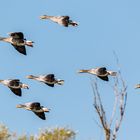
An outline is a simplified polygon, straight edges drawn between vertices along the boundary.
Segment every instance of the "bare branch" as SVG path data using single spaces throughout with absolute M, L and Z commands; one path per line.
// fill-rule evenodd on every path
M 110 125 L 111 128 L 112 123 L 115 118 L 116 110 L 117 110 L 118 98 L 119 98 L 118 91 L 118 86 L 117 88 L 118 82 L 118 78 L 116 78 L 114 86 L 113 90 L 114 88 L 115 99 L 113 109 L 112 114 L 109 125 Z
M 121 75 L 121 72 L 120 74 L 120 78 L 122 85 L 122 90 L 121 88 L 119 95 L 120 93 L 119 101 L 119 105 L 120 115 L 120 119 L 116 121 L 115 127 L 113 132 L 113 136 L 112 140 L 115 140 L 117 136 L 116 136 L 118 131 L 119 131 L 121 124 L 123 119 L 126 106 L 127 98 L 127 88 L 123 79 Z
M 110 127 L 108 125 L 106 117 L 106 113 L 105 113 L 103 105 L 101 99 L 98 89 L 97 82 L 98 81 L 92 80 L 92 84 L 91 85 L 93 90 L 94 98 L 94 104 L 93 104 L 96 111 L 100 120 L 100 122 L 102 126 L 105 133 L 105 135 L 107 138 L 107 140 L 111 139 L 110 138 Z
M 117 77 L 115 79 L 114 84 L 112 90 L 113 88 L 114 96 L 114 103 L 112 112 L 111 116 L 110 121 L 107 120 L 106 115 L 106 111 L 104 110 L 104 106 L 101 99 L 101 94 L 100 96 L 97 80 L 98 79 L 94 80 L 92 78 L 92 84 L 91 84 L 93 92 L 94 98 L 94 103 L 93 105 L 100 121 L 100 123 L 104 131 L 105 136 L 105 140 L 111 140 L 109 139 L 116 140 L 118 131 L 119 131 L 120 127 L 121 126 L 125 111 L 126 107 L 127 99 L 127 87 L 125 83 L 125 82 L 122 77 L 120 68 L 119 64 L 119 60 L 115 52 L 114 53 L 117 63 L 118 68 L 119 68 Z

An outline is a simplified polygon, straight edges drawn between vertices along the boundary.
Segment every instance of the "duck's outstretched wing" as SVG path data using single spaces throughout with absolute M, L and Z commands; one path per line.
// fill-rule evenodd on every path
M 15 87 L 19 86 L 20 80 L 18 79 L 11 79 L 9 82 L 9 86 L 15 86 Z
M 43 120 L 46 120 L 45 113 L 43 112 L 34 112 L 37 116 Z
M 22 32 L 13 32 L 9 34 L 12 38 L 17 39 L 24 39 L 24 36 Z
M 103 75 L 107 74 L 107 71 L 105 67 L 100 67 L 99 69 L 98 67 L 97 74 L 98 75 Z
M 17 46 L 12 44 L 16 50 L 20 53 L 24 55 L 28 55 L 26 54 L 26 50 L 25 46 Z
M 68 27 L 69 23 L 69 16 L 63 16 L 62 22 L 63 26 Z
M 41 108 L 41 106 L 39 102 L 31 102 L 29 105 L 31 109 L 33 109 L 40 110 Z
M 45 80 L 48 80 L 52 82 L 52 80 L 53 82 L 55 78 L 54 74 L 49 74 L 45 76 Z
M 54 84 L 44 83 L 47 85 L 51 87 L 54 87 Z
M 54 87 L 54 83 L 53 82 L 55 81 L 55 77 L 54 74 L 49 74 L 45 76 L 44 80 L 46 81 L 45 84 L 51 87 Z
M 22 92 L 20 88 L 11 88 L 10 86 L 10 89 L 14 94 L 18 96 L 22 96 Z
M 96 76 L 105 81 L 109 81 L 109 80 L 108 76 Z

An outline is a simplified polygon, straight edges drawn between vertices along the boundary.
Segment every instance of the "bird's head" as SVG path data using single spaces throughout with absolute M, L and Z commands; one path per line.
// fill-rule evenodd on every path
M 22 88 L 29 89 L 29 86 L 26 84 L 22 84 Z
M 109 75 L 113 76 L 117 76 L 117 72 L 111 71 L 107 71 Z
M 27 46 L 32 47 L 33 47 L 33 43 L 35 42 L 27 40 L 25 41 Z
M 78 26 L 79 24 L 77 22 L 70 20 L 69 19 L 69 24 L 72 26 Z
M 51 109 L 50 109 L 43 107 L 42 108 L 44 112 L 50 112 Z

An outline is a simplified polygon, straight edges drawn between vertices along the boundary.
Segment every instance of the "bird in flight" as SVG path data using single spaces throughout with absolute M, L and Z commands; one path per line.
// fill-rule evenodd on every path
M 41 75 L 37 76 L 31 75 L 26 76 L 26 78 L 31 79 L 32 79 L 42 82 L 51 87 L 54 87 L 55 84 L 62 85 L 63 85 L 64 81 L 65 80 L 56 79 L 54 74 L 50 74 L 46 75 Z
M 43 15 L 39 17 L 41 18 L 39 19 L 48 19 L 52 21 L 65 27 L 72 26 L 78 26 L 78 23 L 69 19 L 71 18 L 68 16 L 53 16 Z
M 0 37 L 0 41 L 2 41 L 6 42 L 11 43 L 12 46 L 20 53 L 24 55 L 26 55 L 26 50 L 25 45 L 31 47 L 33 47 L 33 43 L 35 42 L 27 40 L 24 38 L 24 34 L 21 32 L 12 32 L 7 34 L 9 34 L 9 37 L 5 38 L 7 37 Z
M 30 111 L 34 112 L 37 116 L 43 120 L 46 120 L 45 112 L 49 112 L 51 110 L 45 107 L 41 106 L 39 102 L 30 102 L 28 103 L 23 104 L 19 104 L 15 107 L 19 108 L 23 108 Z
M 109 77 L 109 75 L 112 76 L 116 76 L 117 74 L 117 72 L 107 70 L 105 67 L 98 67 L 100 68 L 96 68 L 85 70 L 84 69 L 77 71 L 80 73 L 87 73 L 96 75 L 96 76 L 105 81 L 109 81 L 108 75 Z
M 9 88 L 14 94 L 18 96 L 22 96 L 22 93 L 21 88 L 28 89 L 29 89 L 29 86 L 26 84 L 21 83 L 19 79 L 10 79 L 6 80 L 0 80 L 0 84 L 1 83 L 6 86 L 9 87 Z

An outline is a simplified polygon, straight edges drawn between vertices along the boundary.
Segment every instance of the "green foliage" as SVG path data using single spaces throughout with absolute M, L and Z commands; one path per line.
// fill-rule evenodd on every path
M 9 140 L 11 136 L 7 127 L 3 125 L 1 125 L 0 128 L 0 140 Z
M 18 140 L 27 140 L 27 136 L 25 135 L 24 136 L 20 136 L 19 135 Z
M 50 130 L 46 129 L 42 130 L 37 136 L 37 134 L 33 135 L 30 136 L 25 134 L 20 136 L 16 136 L 18 135 L 15 133 L 10 133 L 8 129 L 5 125 L 0 125 L 0 140 L 72 140 L 74 139 L 76 134 L 73 130 L 65 128 L 55 128 Z
M 23 136 L 19 136 L 18 139 L 19 140 L 34 140 L 34 136 L 30 136 L 24 135 Z
M 45 132 L 41 132 L 40 137 L 39 135 L 39 140 L 70 140 L 74 139 L 76 134 L 75 133 L 75 132 L 69 129 L 63 128 L 56 128 L 54 129 L 53 129 L 49 131 L 50 130 L 45 130 Z

